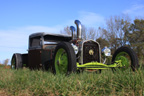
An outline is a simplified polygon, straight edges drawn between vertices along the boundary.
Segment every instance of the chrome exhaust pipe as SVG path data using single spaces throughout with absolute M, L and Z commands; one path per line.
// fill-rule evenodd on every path
M 80 39 L 81 41 L 82 37 L 82 31 L 81 33 L 82 26 L 80 21 L 79 20 L 75 20 L 75 23 L 77 27 L 77 39 L 79 40 Z
M 74 26 L 70 26 L 70 28 L 72 35 L 72 39 L 75 39 L 76 38 L 75 35 L 76 37 L 75 32 L 75 27 Z

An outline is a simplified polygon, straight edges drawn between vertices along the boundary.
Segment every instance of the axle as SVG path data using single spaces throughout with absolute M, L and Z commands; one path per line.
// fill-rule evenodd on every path
M 119 61 L 115 61 L 113 64 L 109 64 L 109 65 L 97 62 L 92 62 L 86 63 L 82 65 L 81 66 L 78 62 L 77 64 L 77 68 L 81 68 L 90 69 L 106 69 L 119 67 L 123 67 L 121 61 L 122 60 L 117 60 Z

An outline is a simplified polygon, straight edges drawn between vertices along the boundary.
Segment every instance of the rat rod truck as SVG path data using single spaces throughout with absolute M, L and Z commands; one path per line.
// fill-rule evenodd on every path
M 70 29 L 72 33 L 72 35 L 71 36 L 59 34 L 51 34 L 43 32 L 35 33 L 30 35 L 29 38 L 29 46 L 28 53 L 26 54 L 14 53 L 12 57 L 11 64 L 11 68 L 13 69 L 17 69 L 25 67 L 27 67 L 31 69 L 42 69 L 46 70 L 51 69 L 54 74 L 61 73 L 67 74 L 79 70 L 83 69 L 88 70 L 98 70 L 111 68 L 114 69 L 120 69 L 124 70 L 129 68 L 133 70 L 134 71 L 139 67 L 138 60 L 138 59 L 135 53 L 131 48 L 124 46 L 121 47 L 116 50 L 112 57 L 112 59 L 111 64 L 104 64 L 107 59 L 107 57 L 111 56 L 111 52 L 109 48 L 105 47 L 101 52 L 101 49 L 99 44 L 97 41 L 89 40 L 84 41 L 82 38 L 81 23 L 79 20 L 75 20 L 75 23 L 77 27 L 77 34 L 74 26 L 71 26 Z M 105 54 L 105 58 L 103 63 L 101 63 L 101 53 Z

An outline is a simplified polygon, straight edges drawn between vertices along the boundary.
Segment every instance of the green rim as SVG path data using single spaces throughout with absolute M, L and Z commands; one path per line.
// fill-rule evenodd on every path
M 119 55 L 118 53 L 115 59 L 116 60 L 121 60 L 122 68 L 122 69 L 126 69 L 131 66 L 131 59 L 128 53 L 124 52 L 120 52 Z
M 14 69 L 16 68 L 16 63 L 15 58 L 12 58 L 11 68 Z
M 58 50 L 55 57 L 55 69 L 56 73 L 66 73 L 67 72 L 68 64 L 68 57 L 66 51 L 62 48 L 60 49 L 58 49 Z

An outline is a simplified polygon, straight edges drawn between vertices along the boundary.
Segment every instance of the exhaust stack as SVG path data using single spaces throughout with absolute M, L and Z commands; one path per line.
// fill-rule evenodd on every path
M 81 28 L 82 30 L 81 22 L 79 20 L 75 20 L 75 23 L 77 27 L 77 39 L 79 40 L 80 39 L 81 40 L 82 39 L 82 35 Z
M 75 39 L 76 38 L 75 35 L 76 37 L 75 32 L 75 27 L 74 26 L 70 26 L 70 29 L 72 33 L 72 39 Z

